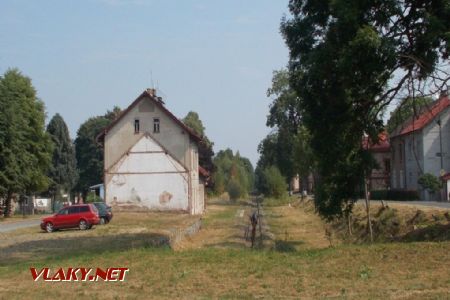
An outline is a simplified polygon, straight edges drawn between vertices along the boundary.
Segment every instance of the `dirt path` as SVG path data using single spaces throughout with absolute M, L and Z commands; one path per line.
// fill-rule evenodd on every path
M 275 246 L 278 250 L 285 251 L 296 251 L 304 249 L 311 249 L 326 248 L 330 246 L 330 243 L 326 235 L 326 228 L 324 223 L 314 212 L 312 204 L 300 204 L 296 207 L 287 205 L 283 206 L 269 207 L 264 207 L 268 224 L 270 225 L 270 231 L 274 234 Z

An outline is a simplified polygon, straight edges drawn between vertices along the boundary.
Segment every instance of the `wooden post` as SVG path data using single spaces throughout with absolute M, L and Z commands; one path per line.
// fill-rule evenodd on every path
M 365 199 L 366 207 L 367 219 L 368 227 L 370 235 L 370 241 L 373 242 L 373 234 L 371 221 L 370 214 L 370 205 L 368 187 L 368 182 L 367 177 L 368 176 L 364 176 L 364 187 Z M 365 174 L 366 175 L 366 171 Z

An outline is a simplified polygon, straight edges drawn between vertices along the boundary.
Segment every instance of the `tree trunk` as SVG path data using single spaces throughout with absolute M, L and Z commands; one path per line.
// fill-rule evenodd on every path
M 365 199 L 366 207 L 367 219 L 368 229 L 370 236 L 370 241 L 373 242 L 373 234 L 371 221 L 370 214 L 370 204 L 369 197 L 368 186 L 367 177 L 365 177 L 364 180 L 364 187 Z
M 10 191 L 8 191 L 5 201 L 4 217 L 10 217 L 12 212 L 11 211 L 12 201 L 12 197 L 13 193 Z
M 347 220 L 348 230 L 349 236 L 352 236 L 352 226 L 351 213 L 347 213 Z

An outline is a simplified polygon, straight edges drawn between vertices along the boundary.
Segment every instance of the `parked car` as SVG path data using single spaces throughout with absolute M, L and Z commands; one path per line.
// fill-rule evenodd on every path
M 112 208 L 104 203 L 105 202 L 94 202 L 93 204 L 95 205 L 99 212 L 100 222 L 101 225 L 106 224 L 110 222 L 113 217 Z
M 49 217 L 43 218 L 40 225 L 41 229 L 42 229 L 50 233 L 58 229 L 67 228 L 74 228 L 79 227 L 80 230 L 84 230 L 89 229 L 94 225 L 100 224 L 99 212 L 95 205 L 91 204 L 80 204 L 64 207 L 60 211 L 54 215 Z

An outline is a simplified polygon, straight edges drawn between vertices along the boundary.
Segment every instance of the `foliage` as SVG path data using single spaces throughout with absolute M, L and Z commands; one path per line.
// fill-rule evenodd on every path
M 194 131 L 198 135 L 203 138 L 199 145 L 198 149 L 199 153 L 199 165 L 201 166 L 211 174 L 213 174 L 215 170 L 215 167 L 212 159 L 214 155 L 213 147 L 214 143 L 210 141 L 208 137 L 205 134 L 205 128 L 202 123 L 197 112 L 190 111 L 183 120 L 183 123 Z
M 306 177 L 313 171 L 314 165 L 314 159 L 310 145 L 310 135 L 308 131 L 302 123 L 302 114 L 299 106 L 297 93 L 291 88 L 289 81 L 289 74 L 287 70 L 283 69 L 278 71 L 274 71 L 272 82 L 272 86 L 268 89 L 267 95 L 274 98 L 270 108 L 270 112 L 267 118 L 267 126 L 274 128 L 274 131 L 270 134 L 259 144 L 258 149 L 260 156 L 255 173 L 256 177 L 256 188 L 260 191 L 264 190 L 262 173 L 264 169 L 274 165 L 278 168 L 283 176 L 288 180 L 298 174 L 302 177 Z
M 104 200 L 100 197 L 101 196 L 95 195 L 97 194 L 93 191 L 90 191 L 87 195 L 85 202 L 88 203 L 100 202 Z
M 217 170 L 214 175 L 214 179 L 216 182 L 214 186 L 214 192 L 219 195 L 225 190 L 230 193 L 230 187 L 233 193 L 238 193 L 235 199 L 244 197 L 253 190 L 254 182 L 254 171 L 251 162 L 246 158 L 240 156 L 239 152 L 233 153 L 232 149 L 226 149 L 218 152 L 214 159 L 214 163 L 217 167 Z M 235 187 L 239 185 L 239 189 Z M 230 198 L 234 197 L 230 194 Z
M 234 200 L 232 201 L 239 199 L 243 194 L 242 187 L 236 179 L 230 179 L 227 185 L 227 192 L 231 200 Z
M 282 198 L 286 193 L 287 188 L 286 179 L 282 175 L 279 170 L 276 166 L 271 166 L 263 170 L 264 188 L 264 194 L 269 197 Z
M 76 166 L 75 149 L 73 144 L 70 138 L 67 126 L 62 117 L 57 113 L 50 121 L 47 127 L 47 132 L 51 139 L 54 146 L 52 156 L 52 163 L 48 173 L 49 178 L 51 179 L 50 190 L 51 194 L 55 194 L 63 190 L 67 192 L 73 188 L 77 180 L 78 175 Z
M 438 192 L 441 189 L 442 185 L 441 181 L 435 176 L 429 173 L 425 173 L 419 178 L 418 183 L 425 189 L 432 193 Z
M 77 132 L 77 137 L 75 140 L 75 149 L 77 165 L 79 172 L 79 179 L 76 186 L 76 189 L 81 192 L 86 193 L 89 187 L 102 182 L 103 176 L 103 164 L 104 160 L 103 153 L 103 149 L 97 144 L 96 139 L 97 135 L 114 120 L 114 115 L 109 112 L 104 116 L 99 116 L 90 118 L 81 125 Z
M 9 209 L 13 193 L 26 194 L 31 194 L 45 190 L 49 184 L 49 179 L 46 174 L 50 164 L 50 154 L 52 150 L 52 143 L 45 131 L 45 110 L 43 102 L 37 98 L 36 91 L 32 85 L 30 78 L 23 75 L 16 68 L 7 71 L 0 79 L 0 197 L 6 198 L 6 206 L 5 215 L 9 215 Z
M 432 103 L 432 98 L 428 97 L 418 97 L 413 99 L 407 98 L 403 99 L 393 112 L 391 112 L 390 117 L 386 125 L 386 129 L 388 133 L 391 133 L 400 126 L 402 125 L 413 116 L 417 117 L 421 112 L 424 109 Z
M 319 179 L 317 183 L 315 201 L 317 211 L 326 218 L 334 218 L 351 210 L 361 183 L 371 166 L 369 154 L 361 148 L 361 136 L 368 134 L 372 141 L 377 142 L 379 133 L 383 128 L 380 112 L 402 92 L 424 86 L 427 80 L 442 84 L 437 70 L 441 59 L 447 59 L 450 46 L 448 33 L 450 25 L 450 6 L 444 1 L 402 1 L 396 0 L 381 2 L 373 0 L 365 1 L 290 0 L 289 7 L 292 17 L 282 21 L 281 29 L 290 52 L 290 83 L 297 94 L 299 109 L 302 113 L 302 120 L 311 135 L 311 145 L 316 162 L 316 168 Z M 391 80 L 394 73 L 399 74 L 401 79 L 395 81 Z

